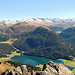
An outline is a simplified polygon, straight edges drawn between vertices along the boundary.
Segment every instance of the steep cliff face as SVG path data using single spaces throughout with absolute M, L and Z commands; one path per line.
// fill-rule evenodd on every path
M 45 64 L 44 63 L 43 70 L 42 71 L 38 71 L 34 72 L 35 71 L 29 72 L 28 71 L 26 65 L 22 65 L 21 67 L 18 67 L 13 70 L 7 70 L 1 75 L 75 75 L 63 64 L 57 64 L 51 61 L 49 62 Z

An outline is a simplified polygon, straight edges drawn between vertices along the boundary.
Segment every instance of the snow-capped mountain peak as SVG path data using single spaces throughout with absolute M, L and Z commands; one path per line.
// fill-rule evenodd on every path
M 44 23 L 42 22 L 47 22 L 50 23 L 48 22 L 55 23 L 62 23 L 71 22 L 75 22 L 75 18 L 69 19 L 71 18 L 65 19 L 53 18 L 36 18 L 26 17 L 28 18 L 23 18 L 18 20 L 14 19 L 15 20 L 8 20 L 3 22 L 6 24 L 15 24 L 19 22 L 41 22 Z M 0 23 L 2 23 L 1 21 Z

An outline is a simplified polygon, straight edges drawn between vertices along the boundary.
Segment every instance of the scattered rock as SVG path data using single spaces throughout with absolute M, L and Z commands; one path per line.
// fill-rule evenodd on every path
M 18 67 L 13 70 L 19 74 L 22 74 L 22 71 L 20 67 Z
M 27 69 L 26 65 L 22 65 L 21 67 L 22 73 L 23 75 L 27 75 L 28 70 Z
M 11 70 L 7 69 L 6 71 L 1 74 L 3 75 L 8 75 L 9 74 Z
M 45 64 L 44 63 L 43 70 L 41 71 L 36 71 L 36 72 L 34 71 L 30 72 L 32 73 L 28 72 L 26 65 L 22 65 L 21 67 L 18 67 L 12 70 L 7 70 L 1 75 L 75 75 L 63 64 L 57 64 L 51 61 L 49 62 Z

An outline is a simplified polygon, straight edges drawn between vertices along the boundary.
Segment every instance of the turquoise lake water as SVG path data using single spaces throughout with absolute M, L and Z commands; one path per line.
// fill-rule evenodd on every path
M 30 64 L 35 66 L 39 64 L 45 65 L 44 64 L 50 61 L 52 61 L 58 64 L 63 63 L 62 61 L 58 60 L 53 60 L 49 58 L 39 57 L 27 55 L 21 55 L 19 56 L 15 56 L 11 58 L 11 61 L 15 61 L 20 62 L 26 64 Z M 66 66 L 71 70 L 75 69 L 73 68 L 75 67 Z

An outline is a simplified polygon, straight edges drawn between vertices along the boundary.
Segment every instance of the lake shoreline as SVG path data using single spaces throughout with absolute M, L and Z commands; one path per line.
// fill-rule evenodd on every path
M 30 56 L 30 55 L 21 55 L 21 56 L 16 56 L 11 58 L 11 61 L 17 61 L 17 62 L 20 62 L 25 64 L 31 64 L 31 65 L 37 66 L 38 64 L 41 64 L 44 65 L 46 63 L 50 61 L 52 61 L 58 64 L 64 64 L 64 62 L 59 59 L 58 60 L 53 60 L 49 58 L 45 58 L 45 57 Z M 70 70 L 73 70 L 75 68 L 65 64 L 67 67 L 70 68 Z M 37 61 L 40 62 L 40 60 L 41 60 L 42 63 L 37 63 L 37 62 L 34 62 Z M 38 58 L 41 58 L 41 59 L 38 59 Z M 35 60 L 35 61 L 32 61 L 32 60 Z M 32 64 L 32 63 L 34 63 L 34 64 Z M 35 63 L 37 63 L 36 65 Z M 35 60 L 36 57 L 36 60 Z M 23 62 L 26 62 L 26 63 Z M 22 60 L 22 59 L 24 59 Z M 47 61 L 46 60 L 47 59 Z M 26 60 L 24 61 L 24 60 Z M 33 62 L 31 63 L 31 62 Z M 22 58 L 21 57 L 22 57 Z M 30 59 L 29 58 L 30 58 Z M 21 59 L 21 60 L 20 60 Z M 43 60 L 43 61 L 42 61 Z M 21 61 L 22 61 L 22 62 Z M 28 62 L 27 61 L 28 61 Z M 43 64 L 42 64 L 43 63 Z
M 20 56 L 21 54 L 22 53 L 17 53 L 16 51 L 14 52 L 10 53 L 12 54 L 7 55 L 7 57 L 4 57 L 0 58 L 0 61 L 9 61 L 12 57 L 16 56 Z
M 21 53 L 17 53 L 16 54 L 14 53 L 14 55 L 12 55 L 12 53 L 8 57 L 2 57 L 2 58 L 0 58 L 0 61 L 8 61 L 8 60 L 11 60 L 11 58 L 16 56 L 21 56 Z M 67 66 L 74 67 L 75 68 L 75 66 L 71 65 L 65 63 L 65 61 L 70 61 L 70 60 L 66 60 L 66 59 L 57 59 L 57 60 L 55 60 L 56 61 L 59 60 L 63 62 L 63 64 L 67 65 Z M 42 57 L 42 58 L 47 58 L 47 57 L 43 57 L 43 56 L 36 56 L 34 55 L 34 57 Z M 33 55 L 29 55 L 29 54 L 24 54 L 29 56 L 33 56 Z M 48 58 L 48 59 L 51 59 L 51 58 Z M 74 61 L 71 61 L 71 62 L 74 62 Z M 53 58 L 52 60 L 54 60 Z M 65 60 L 65 61 L 64 61 Z

